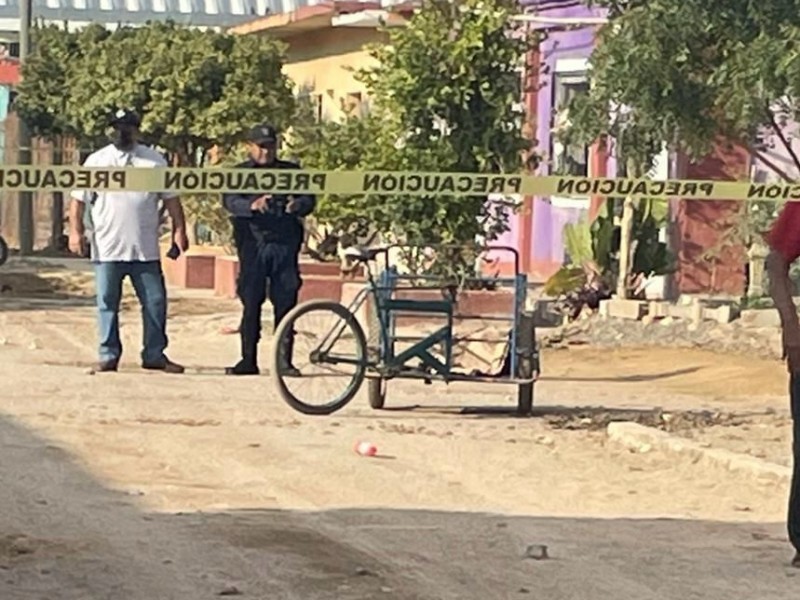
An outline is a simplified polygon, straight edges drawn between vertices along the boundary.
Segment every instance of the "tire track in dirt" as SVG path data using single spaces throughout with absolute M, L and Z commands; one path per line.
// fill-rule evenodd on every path
M 49 356 L 55 356 L 62 360 L 65 356 L 89 353 L 93 357 L 97 349 L 87 342 L 88 335 L 75 334 L 69 331 L 83 331 L 90 327 L 88 319 L 79 313 L 68 311 L 55 313 L 46 310 L 39 313 L 27 313 L 15 315 L 13 319 L 5 317 L 2 335 L 8 345 L 33 352 L 42 352 Z M 96 335 L 93 328 L 92 335 Z M 78 314 L 82 317 L 75 318 Z

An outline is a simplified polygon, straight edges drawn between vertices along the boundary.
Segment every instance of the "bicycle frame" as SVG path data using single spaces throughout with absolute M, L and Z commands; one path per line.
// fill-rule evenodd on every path
M 451 374 L 454 339 L 453 335 L 454 303 L 449 300 L 427 300 L 395 299 L 390 296 L 397 290 L 396 282 L 398 277 L 395 269 L 387 268 L 382 274 L 380 287 L 372 287 L 378 322 L 380 326 L 381 348 L 381 361 L 375 368 L 383 375 L 395 375 L 404 369 L 410 360 L 418 359 L 435 375 L 446 378 Z M 446 324 L 430 334 L 418 340 L 410 347 L 396 354 L 395 350 L 396 336 L 396 323 L 394 317 L 399 313 L 413 313 L 445 316 Z M 443 344 L 444 363 L 430 352 L 433 347 Z
M 345 326 L 335 327 L 326 335 L 315 354 L 319 357 L 324 356 L 326 362 L 364 365 L 381 377 L 389 378 L 413 373 L 421 378 L 449 380 L 460 379 L 472 380 L 477 378 L 461 375 L 457 375 L 452 372 L 453 363 L 455 302 L 449 299 L 427 300 L 395 299 L 392 294 L 399 289 L 397 282 L 403 280 L 427 279 L 423 276 L 400 275 L 395 267 L 388 264 L 388 252 L 394 245 L 383 249 L 382 253 L 386 259 L 386 266 L 377 283 L 369 265 L 365 263 L 367 283 L 346 308 L 355 316 L 371 297 L 374 307 L 369 321 L 378 324 L 380 344 L 378 357 L 368 355 L 365 360 L 333 356 L 321 349 L 330 340 L 330 347 L 342 333 Z M 419 339 L 415 338 L 412 345 L 399 353 L 395 353 L 395 343 L 399 341 L 396 335 L 396 317 L 398 313 L 412 313 L 443 316 L 447 320 L 445 324 L 434 332 Z M 494 318 L 512 323 L 510 355 L 512 378 L 517 371 L 517 332 L 521 313 L 524 308 L 527 289 L 527 278 L 519 272 L 518 254 L 515 249 L 502 246 L 492 246 L 487 249 L 510 251 L 515 256 L 515 273 L 513 277 L 500 278 L 492 280 L 499 284 L 513 284 L 515 300 L 512 317 Z M 408 362 L 417 359 L 428 370 L 408 369 Z M 431 351 L 437 345 L 443 345 L 444 362 L 436 357 Z M 471 316 L 471 318 L 487 318 L 484 316 Z M 421 289 L 412 287 L 407 289 Z

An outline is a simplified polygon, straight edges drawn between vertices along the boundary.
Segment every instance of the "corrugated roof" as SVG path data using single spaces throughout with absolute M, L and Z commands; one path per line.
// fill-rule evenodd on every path
M 318 4 L 320 0 L 33 0 L 33 19 L 54 22 L 68 21 L 78 23 L 98 22 L 112 24 L 139 24 L 148 21 L 160 21 L 169 19 L 182 24 L 209 27 L 226 27 L 251 20 L 255 17 L 293 11 L 305 6 Z M 19 0 L 0 0 L 0 30 L 18 31 Z M 10 28 L 11 20 L 17 22 Z

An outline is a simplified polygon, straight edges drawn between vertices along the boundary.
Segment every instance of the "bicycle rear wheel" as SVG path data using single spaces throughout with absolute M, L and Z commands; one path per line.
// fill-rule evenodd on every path
M 312 300 L 297 306 L 281 321 L 275 333 L 270 364 L 273 380 L 282 399 L 294 409 L 306 415 L 329 415 L 345 407 L 359 391 L 365 378 L 367 358 L 367 345 L 363 329 L 353 314 L 341 304 L 325 300 Z

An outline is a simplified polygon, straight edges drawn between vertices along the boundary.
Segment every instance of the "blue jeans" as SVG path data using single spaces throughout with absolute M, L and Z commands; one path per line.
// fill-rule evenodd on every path
M 800 374 L 793 374 L 790 379 L 790 396 L 793 427 L 793 473 L 790 490 L 788 518 L 788 530 L 790 539 L 797 552 L 800 553 Z
M 99 357 L 102 362 L 118 361 L 123 353 L 119 330 L 119 312 L 123 282 L 126 276 L 130 277 L 136 294 L 142 308 L 143 330 L 143 349 L 141 354 L 142 364 L 161 364 L 165 359 L 164 352 L 168 343 L 166 332 L 167 304 L 165 284 L 160 262 L 95 262 L 99 336 Z

